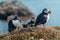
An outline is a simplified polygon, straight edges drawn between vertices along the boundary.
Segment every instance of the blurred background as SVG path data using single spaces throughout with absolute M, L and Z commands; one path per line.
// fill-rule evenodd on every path
M 53 26 L 60 26 L 60 0 L 17 0 L 23 3 L 25 5 L 34 13 L 34 14 L 36 18 L 38 14 L 39 15 L 45 7 L 46 8 L 47 8 L 51 10 L 52 12 L 51 16 L 50 14 L 50 19 L 49 20 L 46 24 L 46 25 Z M 0 2 L 5 1 L 12 1 L 10 0 L 0 0 Z
M 49 21 L 45 24 L 48 26 L 60 26 L 60 0 L 18 0 L 18 2 L 20 2 L 24 4 L 29 10 L 30 8 L 30 10 L 34 15 L 36 17 L 41 13 L 44 8 L 47 8 L 51 10 L 52 12 L 51 16 L 50 14 L 50 18 Z M 4 25 L 0 26 L 0 32 L 2 29 L 5 33 L 7 31 L 8 27 L 9 26 L 5 24 L 8 24 L 6 23 L 3 24 L 2 22 L 2 24 Z M 0 2 L 6 2 L 4 1 L 10 2 L 12 0 L 0 0 Z M 7 26 L 5 27 L 1 27 L 3 26 L 5 25 Z M 5 22 L 4 20 L 3 22 Z M 1 20 L 0 22 L 1 23 Z M 5 29 L 4 30 L 4 28 L 5 28 Z M 1 25 L 1 24 L 0 24 L 0 25 Z

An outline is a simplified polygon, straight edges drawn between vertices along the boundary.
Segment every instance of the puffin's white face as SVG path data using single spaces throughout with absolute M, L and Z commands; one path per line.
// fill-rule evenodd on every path
M 48 15 L 44 15 L 44 17 L 47 17 L 47 22 L 49 20 L 49 14 L 51 14 L 51 11 L 49 9 L 45 9 L 44 12 L 48 14 Z
M 48 9 L 47 9 L 43 12 L 50 14 L 52 12 Z

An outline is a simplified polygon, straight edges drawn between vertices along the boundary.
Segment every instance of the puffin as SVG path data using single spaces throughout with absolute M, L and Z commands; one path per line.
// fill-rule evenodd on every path
M 22 30 L 23 28 L 22 23 L 21 25 L 21 20 L 19 18 L 18 19 L 16 15 L 15 18 L 9 21 L 8 26 L 8 31 L 11 32 L 15 30 Z
M 49 19 L 49 14 L 51 14 L 51 11 L 49 9 L 45 8 L 44 8 L 42 12 L 42 13 L 39 14 L 36 19 L 35 26 L 37 26 L 43 24 L 44 25 Z
M 28 26 L 34 27 L 35 22 L 36 18 L 34 17 L 32 17 L 30 21 L 25 25 Z
M 32 12 L 31 14 L 28 10 L 24 9 L 17 9 L 17 13 L 13 19 L 8 22 L 8 31 L 11 32 L 15 30 L 19 30 L 20 31 L 25 29 L 23 28 L 26 28 L 25 24 L 27 24 L 25 21 L 32 16 Z M 9 17 L 12 18 L 14 16 L 10 17 L 12 16 Z M 28 16 L 28 14 L 29 14 L 29 15 Z

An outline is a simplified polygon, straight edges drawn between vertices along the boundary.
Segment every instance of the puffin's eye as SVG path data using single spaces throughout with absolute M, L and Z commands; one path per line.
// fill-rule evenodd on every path
M 46 13 L 47 13 L 47 10 L 43 11 Z

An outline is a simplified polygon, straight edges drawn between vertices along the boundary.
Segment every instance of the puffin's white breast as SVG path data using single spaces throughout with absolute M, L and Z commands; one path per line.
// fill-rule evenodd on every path
M 49 19 L 49 15 L 44 15 L 44 17 L 47 17 L 47 22 Z
M 47 22 L 49 19 L 49 15 L 47 15 Z

